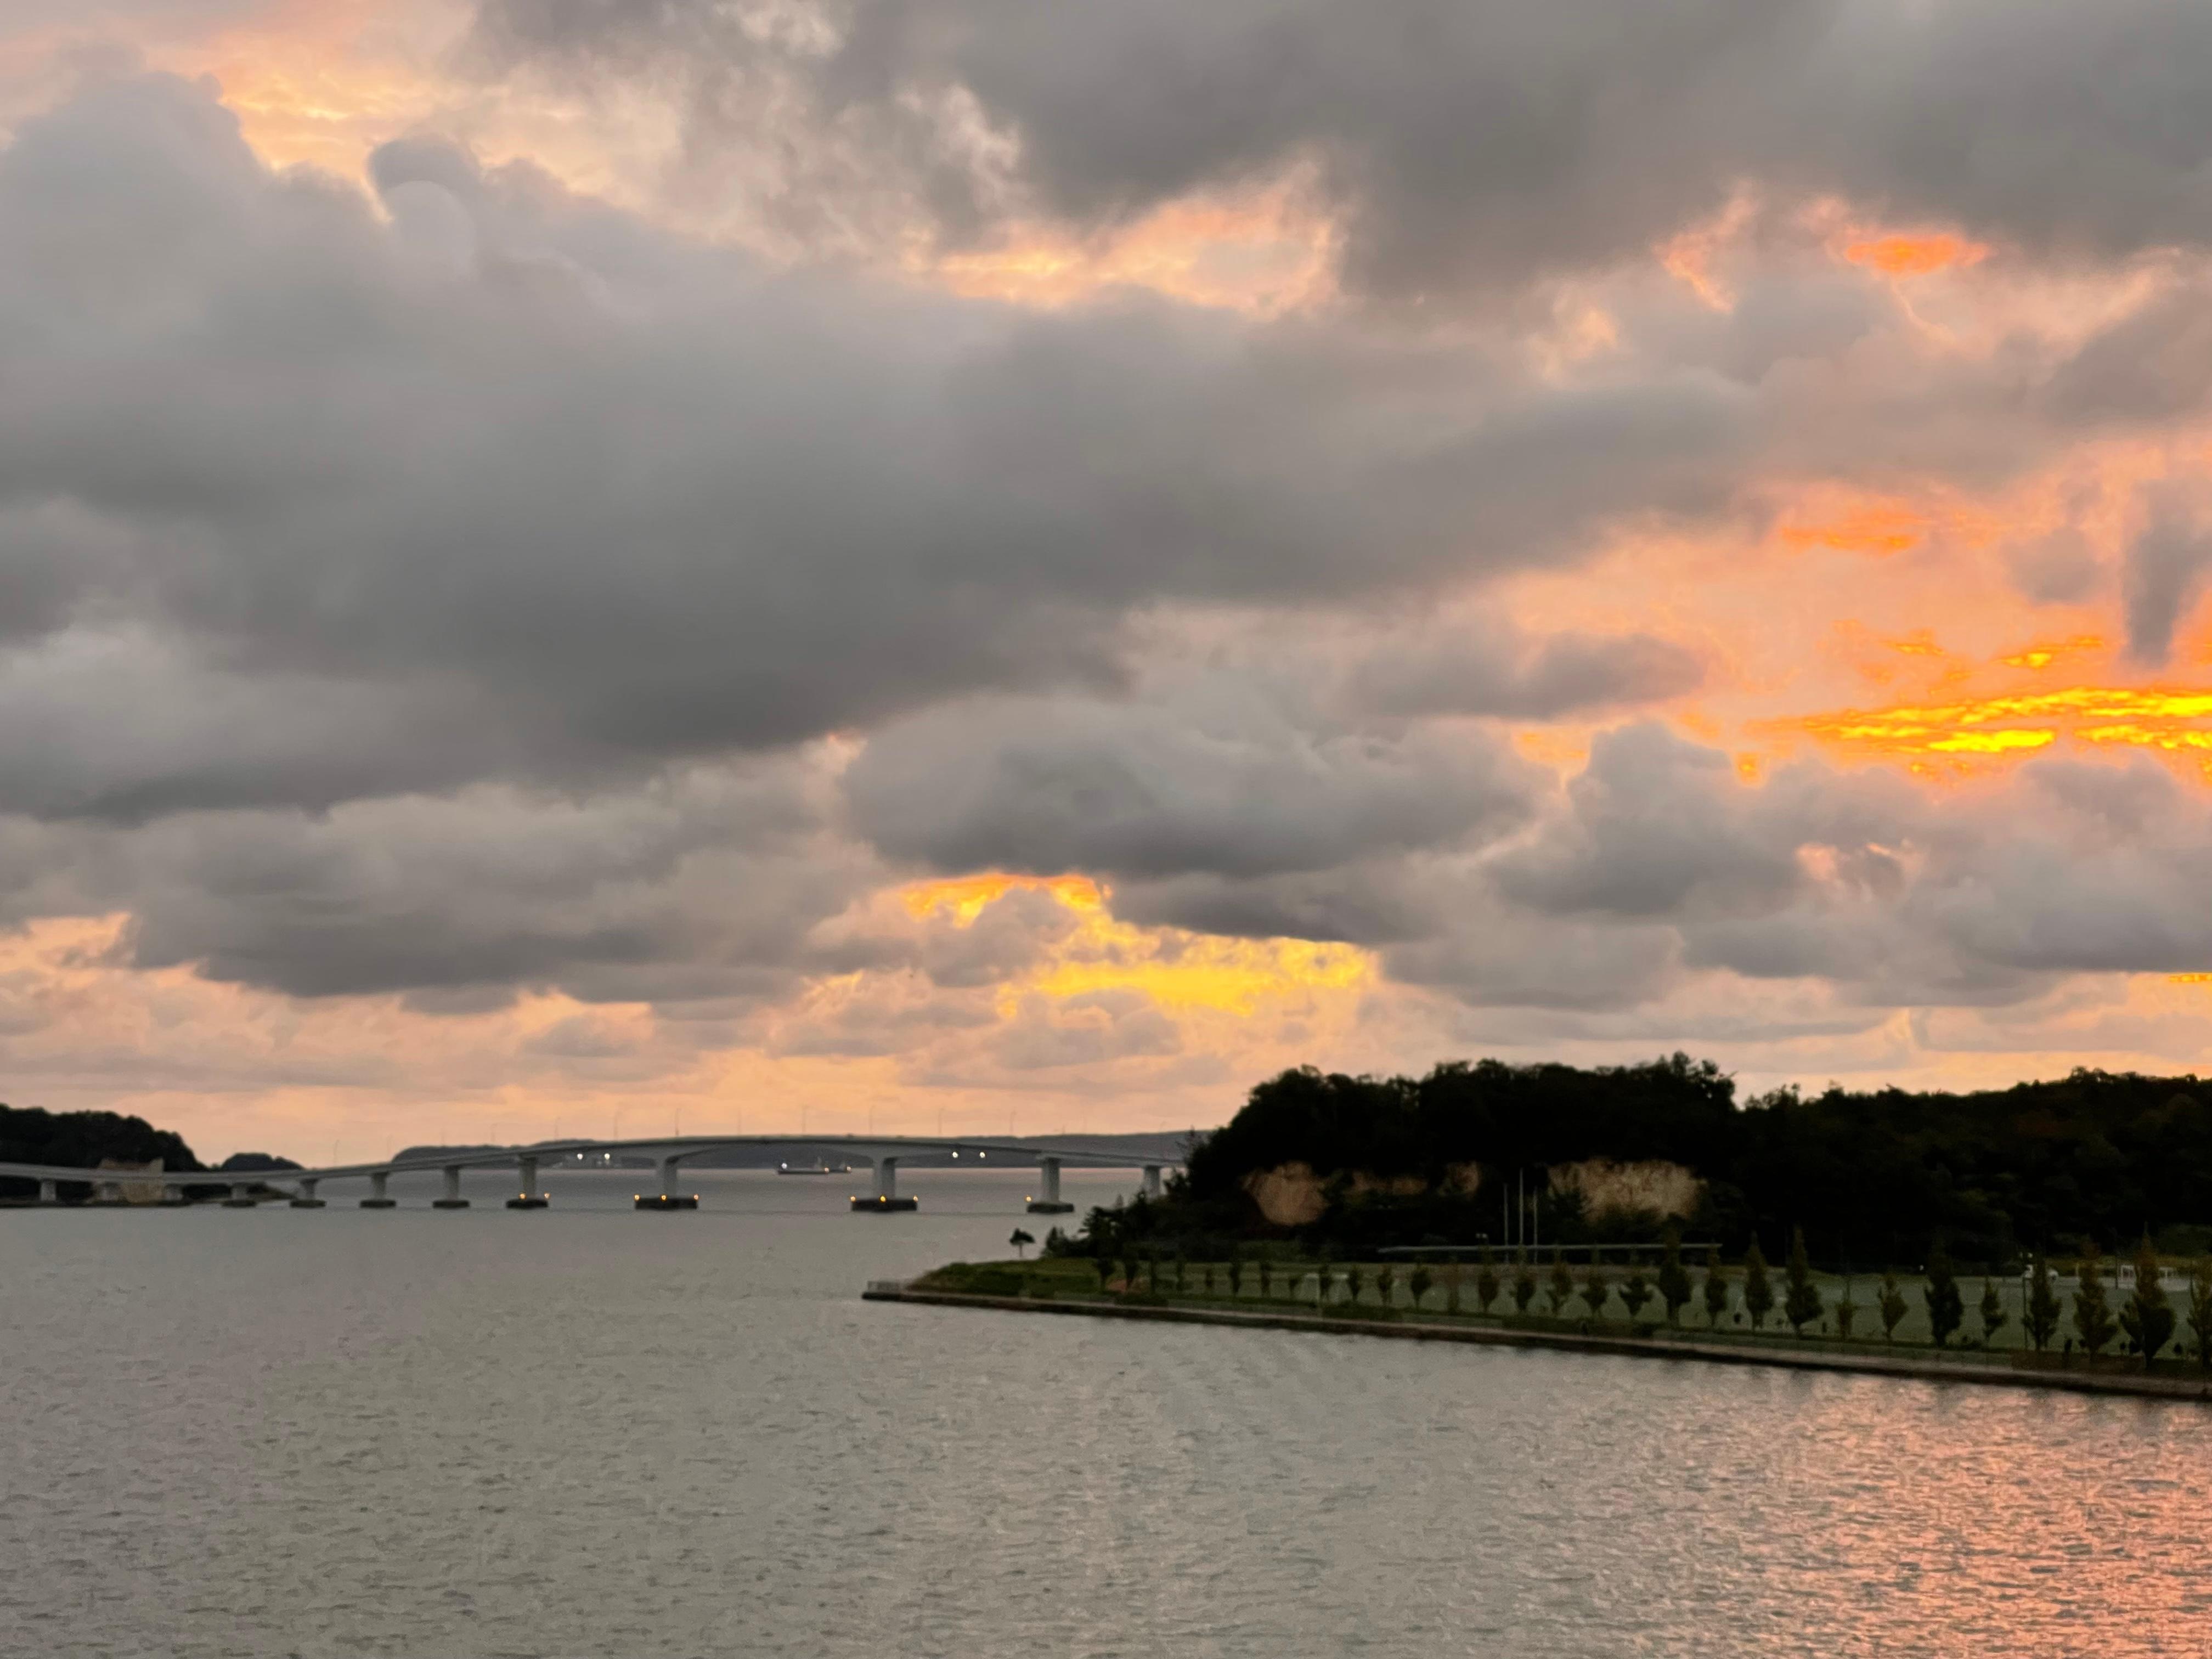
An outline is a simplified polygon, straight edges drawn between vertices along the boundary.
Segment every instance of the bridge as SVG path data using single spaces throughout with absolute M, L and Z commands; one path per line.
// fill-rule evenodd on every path
M 325 1182 L 366 1181 L 368 1189 L 361 1208 L 394 1208 L 386 1184 L 393 1174 L 436 1171 L 443 1176 L 443 1192 L 433 1206 L 447 1210 L 469 1207 L 459 1189 L 464 1170 L 514 1168 L 519 1172 L 519 1193 L 505 1201 L 508 1209 L 543 1209 L 550 1200 L 538 1186 L 544 1167 L 619 1156 L 648 1156 L 658 1167 L 659 1191 L 634 1195 L 639 1210 L 696 1209 L 699 1196 L 679 1190 L 680 1167 L 685 1160 L 732 1148 L 788 1148 L 833 1152 L 872 1168 L 872 1192 L 850 1198 L 855 1212 L 887 1212 L 915 1210 L 918 1201 L 896 1191 L 900 1160 L 933 1152 L 974 1161 L 977 1167 L 1034 1164 L 1040 1170 L 1040 1190 L 1027 1200 L 1032 1213 L 1067 1213 L 1074 1207 L 1060 1198 L 1063 1167 L 1140 1169 L 1145 1196 L 1160 1196 L 1163 1170 L 1182 1164 L 1150 1149 L 1042 1145 L 985 1139 L 814 1135 L 683 1136 L 602 1140 L 556 1140 L 520 1147 L 484 1149 L 416 1159 L 270 1171 L 163 1171 L 75 1168 L 0 1161 L 0 1176 L 38 1182 L 40 1204 L 58 1204 L 61 1183 L 90 1183 L 95 1197 L 119 1198 L 122 1186 L 161 1184 L 166 1203 L 185 1203 L 184 1188 L 228 1187 L 227 1206 L 252 1207 L 254 1187 L 290 1188 L 293 1207 L 324 1207 L 319 1190 Z

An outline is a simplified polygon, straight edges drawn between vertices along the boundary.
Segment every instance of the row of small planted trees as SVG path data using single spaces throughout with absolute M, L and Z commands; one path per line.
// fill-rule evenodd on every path
M 1261 1298 L 1298 1294 L 1306 1279 L 1315 1279 L 1315 1304 L 1360 1304 L 1371 1280 L 1382 1306 L 1392 1306 L 1401 1283 L 1418 1309 L 1441 1282 L 1447 1312 L 1493 1313 L 1504 1296 L 1523 1318 L 1541 1297 L 1548 1316 L 1564 1320 L 1569 1303 L 1582 1300 L 1585 1320 L 1596 1319 L 1616 1297 L 1634 1326 L 1655 1302 L 1672 1328 L 1692 1304 L 1701 1305 L 1709 1328 L 1718 1330 L 1729 1315 L 1737 1282 L 1715 1251 L 1708 1254 L 1697 1284 L 1671 1236 L 1653 1273 L 1634 1263 L 1618 1279 L 1595 1261 L 1578 1276 L 1557 1254 L 1544 1277 L 1522 1255 L 1503 1273 L 1487 1260 L 1469 1273 L 1462 1264 L 1337 1265 L 1326 1256 L 1308 1265 L 1234 1256 L 1224 1266 L 1230 1296 L 1242 1298 L 1255 1279 Z M 2148 1363 L 2174 1340 L 2179 1321 L 2163 1286 L 2157 1257 L 2146 1240 L 2136 1254 L 2132 1289 L 2116 1310 L 2109 1298 L 2105 1266 L 2094 1250 L 2079 1260 L 2077 1287 L 2063 1307 L 2051 1268 L 2040 1255 L 2031 1263 L 2020 1321 L 2021 1334 L 2039 1352 L 2057 1340 L 2068 1311 L 2074 1328 L 2064 1345 L 2096 1356 L 2124 1336 L 2126 1348 Z M 1812 1273 L 1800 1231 L 1776 1285 L 1776 1274 L 1754 1241 L 1741 1266 L 1741 1316 L 1753 1332 L 1767 1331 L 1776 1313 L 1800 1339 L 1832 1315 L 1839 1338 L 1852 1340 L 1861 1314 L 1871 1313 L 1889 1343 L 1913 1309 L 1894 1272 L 1883 1274 L 1871 1304 L 1856 1303 L 1847 1278 L 1841 1297 L 1829 1304 Z M 1102 1291 L 1113 1288 L 1117 1268 L 1121 1290 L 1185 1294 L 1212 1294 L 1219 1290 L 1215 1267 L 1150 1253 L 1093 1260 Z M 1966 1328 L 1966 1305 L 1953 1265 L 1939 1244 L 1927 1263 L 1922 1302 L 1933 1345 L 1944 1347 Z M 2187 1296 L 2188 1321 L 2199 1364 L 2212 1370 L 2212 1258 L 2192 1264 Z M 1986 1278 L 1977 1308 L 1980 1345 L 1990 1347 L 2014 1319 L 1994 1278 Z

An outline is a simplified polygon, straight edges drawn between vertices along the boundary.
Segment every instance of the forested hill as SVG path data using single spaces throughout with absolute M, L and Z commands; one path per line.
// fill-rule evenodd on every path
M 161 1160 L 167 1171 L 199 1171 L 203 1167 L 181 1137 L 172 1132 L 156 1129 L 142 1119 L 102 1111 L 52 1113 L 39 1108 L 14 1108 L 0 1105 L 0 1161 L 92 1169 L 108 1158 L 133 1164 Z M 36 1190 L 33 1182 L 9 1182 L 0 1186 L 0 1196 Z
M 1966 1094 L 1832 1090 L 1812 1097 L 1785 1091 L 1738 1104 L 1732 1082 L 1713 1063 L 1677 1055 L 1643 1066 L 1590 1069 L 1554 1064 L 1448 1063 L 1420 1078 L 1354 1078 L 1298 1069 L 1261 1083 L 1233 1121 L 1199 1146 L 1165 1225 L 1267 1232 L 1248 1188 L 1255 1173 L 1303 1164 L 1331 1191 L 1331 1208 L 1310 1230 L 1366 1243 L 1500 1237 L 1499 1182 L 1531 1166 L 1659 1160 L 1686 1166 L 1705 1185 L 1692 1225 L 1740 1249 L 1754 1234 L 1773 1252 L 1802 1224 L 1818 1257 L 1863 1263 L 1917 1261 L 1938 1236 L 1958 1254 L 1985 1261 L 2091 1239 L 2111 1249 L 2143 1235 L 2212 1225 L 2212 1082 L 2079 1070 L 2064 1079 Z M 1546 1238 L 1656 1226 L 1656 1217 L 1588 1217 L 1572 1194 L 1552 1198 Z

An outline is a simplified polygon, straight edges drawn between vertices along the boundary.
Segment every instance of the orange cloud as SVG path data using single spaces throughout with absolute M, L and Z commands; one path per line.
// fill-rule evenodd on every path
M 1892 277 L 1925 276 L 1952 266 L 1971 266 L 1988 256 L 1989 247 L 1947 233 L 1915 234 L 1893 233 L 1850 243 L 1843 251 L 1845 259 Z
M 1782 543 L 1798 550 L 1815 547 L 1890 556 L 1917 545 L 1926 534 L 1927 520 L 1919 514 L 1898 504 L 1869 504 L 1844 510 L 1838 515 L 1814 521 L 1784 522 L 1775 532 Z

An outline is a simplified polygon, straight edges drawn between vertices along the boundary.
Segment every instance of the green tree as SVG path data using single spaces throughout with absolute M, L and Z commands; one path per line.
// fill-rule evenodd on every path
M 1565 1259 L 1563 1250 L 1556 1250 L 1547 1285 L 1549 1311 L 1555 1318 L 1561 1314 L 1565 1304 L 1576 1292 L 1575 1282 Z
M 1981 1340 L 1984 1347 L 1994 1347 L 1996 1334 L 2010 1320 L 1995 1275 L 1984 1278 L 1984 1288 L 1978 1307 L 1982 1330 Z
M 1377 1294 L 1379 1304 L 1386 1308 L 1393 1306 L 1397 1275 L 1395 1267 L 1386 1265 L 1381 1267 L 1377 1274 Z
M 2188 1297 L 2188 1315 L 2200 1369 L 2212 1372 L 2212 1257 L 2199 1256 L 2191 1265 Z
M 1034 1237 L 1024 1230 L 1018 1227 L 1010 1234 L 1008 1243 L 1017 1249 L 1018 1259 L 1025 1260 L 1025 1249 L 1036 1242 Z
M 1743 1300 L 1753 1330 L 1761 1329 L 1774 1304 L 1774 1294 L 1769 1276 L 1767 1262 L 1755 1237 L 1745 1255 Z
M 1639 1263 L 1632 1263 L 1631 1269 L 1620 1286 L 1620 1294 L 1632 1325 L 1635 1322 L 1643 1306 L 1650 1301 L 1655 1293 L 1654 1289 Z
M 1681 1310 L 1692 1300 L 1691 1279 L 1681 1259 L 1680 1229 L 1670 1224 L 1666 1231 L 1662 1259 L 1657 1273 L 1657 1291 L 1667 1310 L 1669 1325 L 1677 1324 Z
M 1474 1277 L 1474 1286 L 1479 1312 L 1487 1314 L 1498 1297 L 1501 1286 L 1499 1276 L 1486 1257 L 1479 1267 Z
M 1729 1300 L 1729 1278 L 1722 1264 L 1718 1249 L 1708 1250 L 1704 1269 L 1702 1289 L 1702 1302 L 1708 1318 L 1709 1328 L 1717 1329 L 1726 1314 Z
M 1408 1279 L 1409 1289 L 1413 1306 L 1418 1311 L 1433 1284 L 1433 1275 L 1431 1269 L 1425 1264 L 1418 1264 L 1412 1268 Z
M 1842 1291 L 1834 1310 L 1838 1334 L 1842 1340 L 1848 1341 L 1851 1339 L 1856 1321 L 1861 1309 L 1854 1299 L 1851 1279 L 1847 1274 L 1844 1279 Z
M 2151 1242 L 2147 1236 L 2141 1240 L 2134 1260 L 2134 1285 L 2118 1316 L 2118 1324 L 2142 1354 L 2146 1371 L 2173 1335 L 2176 1317 L 2160 1279 L 2160 1266 Z
M 1909 1311 L 1909 1305 L 1893 1273 L 1884 1273 L 1875 1306 L 1878 1317 L 1883 1327 L 1885 1342 L 1893 1344 L 1895 1329 Z
M 2072 1300 L 2074 1320 L 2077 1334 L 2085 1350 L 2094 1357 L 2112 1342 L 2117 1334 L 2117 1326 L 2108 1305 L 2100 1258 L 2092 1243 L 2078 1266 L 2079 1285 Z
M 1368 1269 L 1363 1263 L 1352 1262 L 1346 1265 L 1346 1276 L 1349 1288 L 1349 1302 L 1356 1306 L 1362 1301 L 1366 1286 Z
M 1812 1275 L 1802 1227 L 1793 1229 L 1791 1249 L 1785 1267 L 1785 1292 L 1783 1312 L 1796 1334 L 1802 1338 L 1804 1326 L 1820 1318 L 1824 1307 Z
M 1533 1267 L 1522 1255 L 1516 1262 L 1511 1289 L 1511 1294 L 1517 1313 L 1525 1317 L 1531 1303 L 1537 1293 L 1538 1281 Z
M 1926 1268 L 1927 1284 L 1924 1297 L 1932 1341 L 1940 1348 L 1945 1346 L 1949 1336 L 1958 1330 L 1964 1319 L 1963 1302 L 1950 1258 L 1940 1240 L 1933 1247 Z
M 1582 1282 L 1581 1291 L 1589 1316 L 1593 1319 L 1602 1318 L 1602 1310 L 1611 1294 L 1611 1279 L 1596 1259 L 1594 1251 L 1592 1261 L 1585 1273 Z
M 2057 1333 L 2062 1311 L 2055 1291 L 2051 1273 L 2046 1260 L 2039 1253 L 2032 1258 L 2028 1291 L 2026 1297 L 2023 1326 L 2033 1348 L 2039 1352 L 2045 1351 Z

